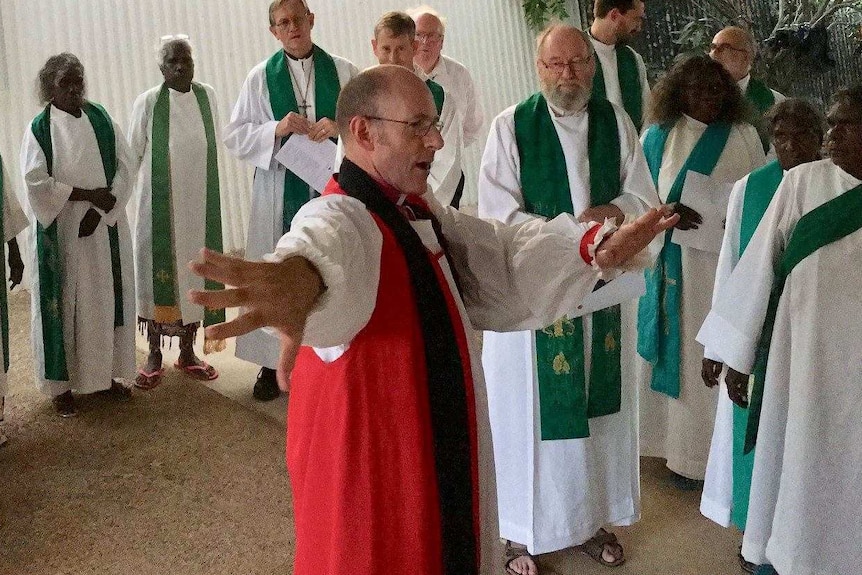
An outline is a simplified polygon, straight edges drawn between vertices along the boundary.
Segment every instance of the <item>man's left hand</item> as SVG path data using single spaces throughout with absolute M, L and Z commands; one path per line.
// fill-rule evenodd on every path
M 740 407 L 744 408 L 748 408 L 748 395 L 749 375 L 738 372 L 729 367 L 725 376 L 725 383 L 727 387 L 728 395 L 732 402 Z
M 660 233 L 673 227 L 679 220 L 679 214 L 673 214 L 671 208 L 664 206 L 659 209 L 654 208 L 630 223 L 622 225 L 619 229 L 604 238 L 597 248 L 595 258 L 595 262 L 600 268 L 605 269 L 620 267 L 648 246 L 653 239 Z
M 615 205 L 611 204 L 605 204 L 588 208 L 578 217 L 578 221 L 585 223 L 593 222 L 602 223 L 607 219 L 613 219 L 618 226 L 623 224 L 625 216 L 621 209 Z
M 324 117 L 311 125 L 308 132 L 309 139 L 316 142 L 320 142 L 328 138 L 335 138 L 338 134 L 337 124 L 333 120 Z

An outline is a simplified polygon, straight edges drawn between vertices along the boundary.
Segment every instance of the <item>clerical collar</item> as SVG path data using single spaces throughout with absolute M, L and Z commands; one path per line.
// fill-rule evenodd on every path
M 285 50 L 284 52 L 287 57 L 291 60 L 297 61 L 304 60 L 305 60 L 312 57 L 314 49 L 312 45 L 312 47 L 308 53 L 302 56 L 298 57 L 296 57 L 292 55 Z
M 749 74 L 737 81 L 737 84 L 742 92 L 745 93 L 750 82 L 751 78 L 750 72 Z

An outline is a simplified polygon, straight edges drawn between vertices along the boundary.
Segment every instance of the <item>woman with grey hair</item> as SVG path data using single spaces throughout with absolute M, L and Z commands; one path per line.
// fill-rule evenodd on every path
M 101 106 L 85 99 L 84 67 L 75 55 L 63 52 L 48 59 L 38 76 L 39 95 L 46 106 L 34 119 L 24 134 L 20 163 L 25 185 L 23 202 L 31 223 L 32 269 L 37 271 L 32 286 L 32 342 L 37 384 L 42 392 L 51 397 L 58 413 L 65 418 L 77 414 L 72 393 L 102 392 L 117 399 L 129 399 L 132 393 L 119 381 L 134 374 L 134 287 L 130 233 L 125 211 L 130 192 L 128 149 L 121 130 Z

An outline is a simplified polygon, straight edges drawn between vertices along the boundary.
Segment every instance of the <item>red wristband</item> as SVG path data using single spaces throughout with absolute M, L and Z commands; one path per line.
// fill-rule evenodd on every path
M 593 259 L 589 253 L 589 248 L 593 243 L 598 232 L 602 228 L 603 224 L 596 224 L 586 232 L 581 240 L 579 252 L 584 262 L 588 265 L 593 265 Z

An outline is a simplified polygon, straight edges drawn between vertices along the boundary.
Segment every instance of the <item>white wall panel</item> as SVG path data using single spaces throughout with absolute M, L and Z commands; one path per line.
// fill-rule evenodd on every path
M 78 55 L 86 69 L 89 98 L 102 103 L 125 130 L 134 97 L 162 80 L 155 62 L 154 46 L 161 35 L 186 32 L 196 48 L 196 78 L 213 85 L 218 95 L 222 125 L 226 122 L 248 69 L 278 49 L 277 41 L 268 32 L 267 0 L 9 0 L 0 0 L 0 72 L 6 76 L 0 79 L 0 148 L 18 186 L 17 157 L 22 134 L 40 107 L 36 97 L 35 77 L 49 55 L 68 50 Z M 486 126 L 496 114 L 535 91 L 533 40 L 523 20 L 520 0 L 441 0 L 431 3 L 449 19 L 444 52 L 464 63 L 473 72 L 486 112 Z M 384 11 L 409 8 L 412 4 L 388 1 L 310 0 L 311 9 L 316 13 L 315 41 L 331 52 L 350 59 L 361 68 L 374 64 L 370 46 L 373 24 Z M 251 170 L 222 153 L 223 185 L 227 192 L 224 210 L 234 216 L 225 230 L 227 250 L 243 246 L 248 214 Z M 469 180 L 464 203 L 475 203 L 475 181 L 484 141 L 483 137 L 465 152 L 465 171 Z M 569 11 L 577 15 L 576 5 Z

